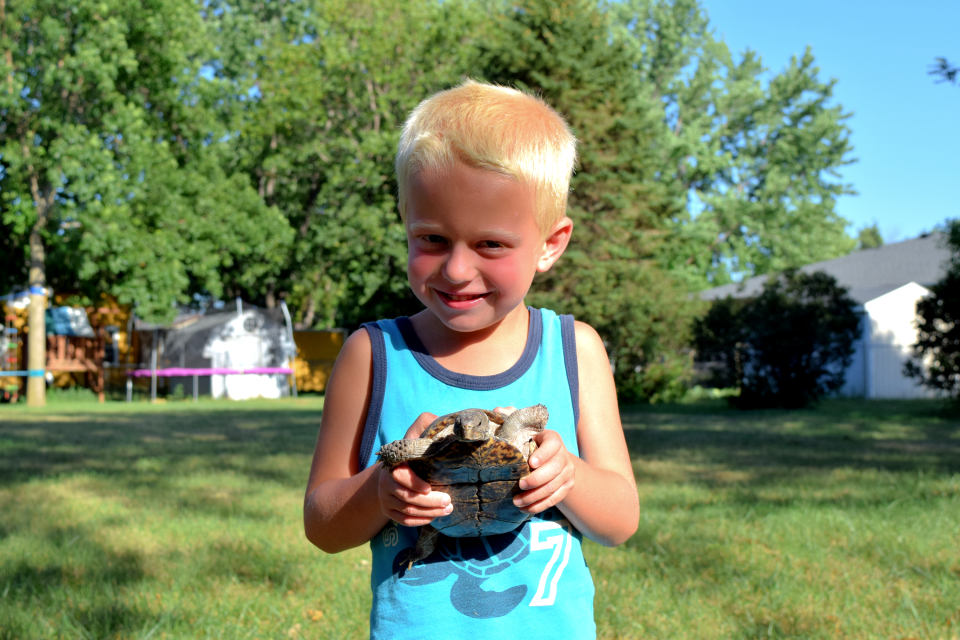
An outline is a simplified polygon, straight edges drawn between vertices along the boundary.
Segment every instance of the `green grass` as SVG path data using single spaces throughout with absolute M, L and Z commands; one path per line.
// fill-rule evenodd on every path
M 642 502 L 641 528 L 625 546 L 609 550 L 590 543 L 584 547 L 597 585 L 596 614 L 601 637 L 722 638 L 960 638 L 960 421 L 931 402 L 831 402 L 814 410 L 738 413 L 719 403 L 628 408 L 623 413 Z M 304 540 L 301 523 L 302 494 L 323 400 L 296 401 L 231 403 L 222 402 L 94 405 L 63 402 L 42 411 L 0 406 L 0 638 L 354 638 L 366 636 L 369 605 L 369 554 L 365 547 L 329 557 Z

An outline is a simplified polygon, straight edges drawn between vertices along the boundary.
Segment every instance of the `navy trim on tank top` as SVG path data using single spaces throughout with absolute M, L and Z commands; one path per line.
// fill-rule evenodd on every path
M 450 371 L 440 365 L 427 352 L 407 317 L 396 318 L 395 322 L 413 356 L 425 371 L 445 384 L 471 390 L 491 390 L 504 387 L 519 379 L 534 363 L 542 340 L 543 326 L 540 310 L 529 307 L 530 319 L 527 341 L 520 359 L 507 371 L 491 376 L 473 376 Z M 373 372 L 371 396 L 359 453 L 359 469 L 365 469 L 375 443 L 383 407 L 387 376 L 387 361 L 385 341 L 381 327 L 375 322 L 362 324 L 361 328 L 366 329 L 371 341 Z M 575 429 L 579 422 L 579 383 L 574 320 L 573 315 L 561 315 L 560 320 L 562 344 L 566 373 L 571 394 Z
M 373 368 L 373 378 L 370 402 L 364 428 L 359 455 L 359 467 L 362 471 L 366 466 L 372 452 L 379 426 L 384 400 L 387 376 L 387 361 L 385 343 L 382 331 L 377 322 L 361 324 L 361 328 L 366 329 L 371 341 Z
M 518 361 L 506 371 L 490 376 L 476 376 L 454 372 L 443 367 L 429 354 L 416 334 L 409 318 L 401 317 L 396 319 L 397 326 L 403 338 L 419 365 L 431 376 L 447 385 L 467 390 L 484 391 L 499 389 L 513 383 L 524 375 L 534 363 L 542 340 L 543 329 L 541 311 L 527 306 L 530 319 L 526 344 Z
M 579 381 L 574 319 L 573 315 L 559 315 L 560 320 L 562 344 L 566 372 L 571 395 L 574 417 L 575 428 L 579 423 Z

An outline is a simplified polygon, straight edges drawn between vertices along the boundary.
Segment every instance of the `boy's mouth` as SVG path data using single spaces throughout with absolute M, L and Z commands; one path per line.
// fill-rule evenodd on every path
M 437 294 L 445 301 L 450 302 L 469 302 L 479 300 L 488 296 L 490 292 L 486 292 L 477 294 L 455 294 L 442 291 L 436 290 Z

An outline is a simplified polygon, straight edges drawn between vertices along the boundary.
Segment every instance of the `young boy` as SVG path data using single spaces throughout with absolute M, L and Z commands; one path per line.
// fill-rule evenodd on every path
M 331 375 L 305 499 L 304 517 L 307 539 L 331 554 L 369 542 L 373 553 L 371 632 L 372 638 L 419 638 L 468 631 L 486 636 L 594 638 L 593 585 L 581 552 L 582 535 L 609 547 L 621 544 L 637 530 L 638 496 L 621 425 L 609 361 L 599 335 L 589 326 L 522 303 L 536 273 L 548 271 L 566 249 L 574 224 L 565 214 L 569 182 L 576 159 L 575 140 L 561 117 L 541 100 L 511 89 L 469 81 L 424 101 L 406 121 L 396 161 L 400 208 L 409 244 L 408 277 L 412 290 L 426 308 L 412 317 L 367 324 L 347 340 Z M 398 438 L 416 438 L 436 416 L 474 407 L 505 411 L 540 403 L 550 410 L 548 429 L 534 437 L 539 447 L 529 461 L 532 472 L 522 480 L 515 503 L 533 516 L 515 532 L 495 536 L 453 539 L 441 536 L 435 553 L 407 570 L 396 558 L 418 540 L 418 527 L 452 511 L 448 495 L 434 491 L 405 464 L 389 472 L 375 458 L 379 447 Z

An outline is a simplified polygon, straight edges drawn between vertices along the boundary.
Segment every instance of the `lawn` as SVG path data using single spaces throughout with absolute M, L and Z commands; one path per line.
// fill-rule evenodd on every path
M 601 637 L 724 638 L 960 638 L 960 419 L 948 417 L 937 403 L 832 401 L 808 411 L 735 412 L 719 404 L 631 407 L 622 411 L 641 497 L 642 515 L 638 533 L 624 546 L 609 550 L 588 542 L 585 549 L 597 585 L 596 614 Z M 302 493 L 322 405 L 319 399 L 280 402 L 54 405 L 42 411 L 0 405 L 0 638 L 363 638 L 367 632 L 369 553 L 365 547 L 331 557 L 311 547 L 301 535 Z

